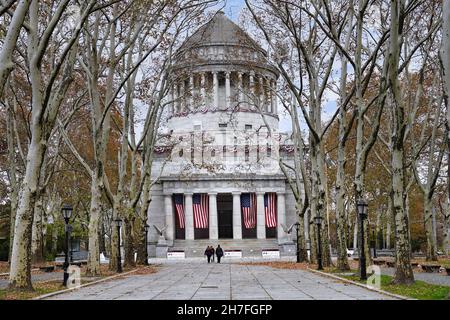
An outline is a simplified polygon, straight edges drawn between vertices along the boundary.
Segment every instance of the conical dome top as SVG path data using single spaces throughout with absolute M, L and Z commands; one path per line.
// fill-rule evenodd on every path
M 214 45 L 224 45 L 245 46 L 250 47 L 258 51 L 265 52 L 253 39 L 238 26 L 228 18 L 226 16 L 223 11 L 218 11 L 211 20 L 197 30 L 193 35 L 189 37 L 181 47 L 180 50 L 201 46 Z

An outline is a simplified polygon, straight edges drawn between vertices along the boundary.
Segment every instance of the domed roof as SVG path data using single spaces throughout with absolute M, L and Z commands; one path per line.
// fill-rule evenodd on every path
M 225 15 L 223 11 L 218 11 L 211 20 L 197 30 L 193 35 L 188 38 L 180 48 L 180 51 L 189 48 L 201 46 L 216 45 L 227 45 L 246 46 L 265 53 L 265 51 L 246 33 L 242 29 L 229 19 Z

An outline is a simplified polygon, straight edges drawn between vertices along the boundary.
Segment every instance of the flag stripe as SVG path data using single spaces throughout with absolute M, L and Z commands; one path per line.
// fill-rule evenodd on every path
M 185 218 L 184 211 L 184 195 L 174 195 L 175 206 L 178 219 L 180 228 L 183 229 L 185 228 L 185 221 L 184 216 Z
M 203 229 L 207 229 L 209 225 L 209 196 L 206 194 L 194 194 L 193 199 L 194 224 L 195 228 Z
M 241 206 L 244 223 L 244 227 L 247 229 L 251 229 L 256 227 L 256 197 L 254 193 L 245 193 L 241 195 Z
M 277 216 L 276 203 L 277 201 L 275 193 L 266 193 L 264 197 L 265 220 L 265 223 L 267 227 L 276 227 L 277 225 L 276 214 Z

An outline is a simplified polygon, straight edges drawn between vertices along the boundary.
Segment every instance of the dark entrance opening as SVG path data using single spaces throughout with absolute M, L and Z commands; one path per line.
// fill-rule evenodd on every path
M 270 228 L 266 226 L 266 238 L 277 238 L 277 227 L 274 227 Z
M 233 238 L 233 222 L 232 218 L 233 210 L 233 198 L 231 194 L 218 194 L 217 199 L 218 223 L 218 235 L 220 239 L 229 239 Z

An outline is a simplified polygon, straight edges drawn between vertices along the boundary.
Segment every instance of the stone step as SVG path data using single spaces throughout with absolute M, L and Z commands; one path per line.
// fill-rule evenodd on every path
M 279 245 L 277 239 L 241 239 L 243 240 L 227 239 L 212 240 L 206 239 L 199 239 L 197 240 L 175 240 L 173 246 L 168 250 L 173 251 L 179 250 L 185 252 L 186 257 L 204 257 L 204 252 L 207 246 L 212 245 L 215 249 L 219 243 L 223 250 L 240 250 L 242 253 L 242 257 L 260 257 L 263 250 L 277 249 L 280 250 L 280 255 L 284 256 L 289 255 L 295 255 L 295 249 L 285 253 Z

